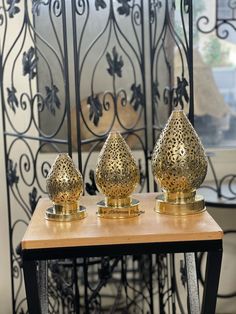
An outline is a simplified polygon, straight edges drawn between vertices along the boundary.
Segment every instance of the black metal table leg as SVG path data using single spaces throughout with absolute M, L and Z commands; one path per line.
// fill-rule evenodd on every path
M 34 261 L 29 261 L 23 260 L 23 267 L 25 286 L 26 294 L 28 306 L 28 310 L 29 314 L 45 314 L 41 312 L 41 309 L 39 295 L 38 291 L 37 274 L 36 262 Z
M 215 251 L 209 251 L 207 257 L 206 270 L 205 277 L 205 281 L 203 297 L 202 309 L 201 313 L 204 314 L 215 314 L 216 302 L 217 298 L 217 294 L 219 282 L 221 266 L 222 258 L 222 250 L 221 248 Z

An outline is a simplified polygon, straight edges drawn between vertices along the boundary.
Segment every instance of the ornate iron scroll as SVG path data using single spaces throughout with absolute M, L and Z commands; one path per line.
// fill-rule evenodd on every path
M 189 119 L 193 124 L 194 112 L 193 85 L 193 50 L 192 52 L 193 44 L 193 8 L 191 0 L 170 1 L 152 0 L 149 7 L 150 25 L 150 52 L 152 112 L 153 143 L 155 143 L 157 138 L 160 134 L 174 106 L 180 106 L 188 109 Z M 160 313 L 175 313 L 178 309 L 181 313 L 185 312 L 180 298 L 179 288 L 176 283 L 176 275 L 175 262 L 173 256 L 157 255 L 158 270 L 159 304 Z
M 205 34 L 208 34 L 214 31 L 216 32 L 216 36 L 220 38 L 221 39 L 226 39 L 230 36 L 230 31 L 236 31 L 236 2 L 233 0 L 216 0 L 215 5 L 215 21 L 211 21 L 209 17 L 210 16 L 203 15 L 205 16 L 200 16 L 197 21 L 197 30 Z
M 196 23 L 196 27 L 199 32 L 206 35 L 215 32 L 216 37 L 225 40 L 230 39 L 230 36 L 234 36 L 236 29 L 236 2 L 232 0 L 225 1 L 221 0 L 215 0 L 215 14 L 211 17 L 204 15 L 199 16 Z M 209 153 L 208 159 L 210 168 L 213 178 L 213 185 L 205 184 L 202 187 L 202 191 L 206 196 L 206 201 L 207 205 L 211 206 L 224 207 L 229 207 L 234 208 L 236 202 L 235 179 L 236 175 L 234 173 L 226 174 L 220 178 L 214 166 L 214 154 Z
M 46 1 L 8 1 L 2 0 L 0 6 L 0 30 L 1 34 L 0 49 L 0 75 L 4 141 L 7 181 L 7 192 L 9 223 L 9 231 L 11 254 L 12 290 L 13 313 L 26 313 L 26 303 L 21 265 L 19 243 L 21 239 L 39 198 L 45 194 L 45 180 L 51 163 L 57 153 L 63 150 L 71 151 L 68 68 L 66 40 L 66 24 L 65 5 L 63 1 L 50 0 Z M 38 26 L 43 17 L 47 20 L 46 26 L 51 38 L 51 43 L 45 39 L 45 33 Z M 41 119 L 46 115 L 50 118 L 50 125 L 46 126 Z M 64 127 L 64 136 L 58 135 Z M 48 60 L 54 60 L 53 67 Z M 47 151 L 51 152 L 50 158 L 47 153 Z
M 58 152 L 67 151 L 78 159 L 78 164 L 85 180 L 86 192 L 93 195 L 98 193 L 93 172 L 98 153 L 109 131 L 113 129 L 121 131 L 137 158 L 141 174 L 138 191 L 149 191 L 148 152 L 148 112 L 154 112 L 153 129 L 160 131 L 171 109 L 173 103 L 183 105 L 190 101 L 190 118 L 193 114 L 191 67 L 191 15 L 192 5 L 190 0 L 171 1 L 117 0 L 31 0 L 0 0 L 0 76 L 5 158 L 7 178 L 7 195 L 9 219 L 9 232 L 11 251 L 13 313 L 27 313 L 27 309 L 20 266 L 20 248 L 16 249 L 39 198 L 45 195 L 45 179 L 51 164 Z M 155 262 L 151 256 L 127 257 L 63 261 L 53 261 L 49 263 L 49 312 L 78 313 L 80 308 L 87 313 L 98 312 L 105 308 L 102 298 L 106 297 L 111 301 L 110 313 L 114 313 L 119 309 L 128 309 L 141 313 L 154 312 L 153 297 L 157 291 L 157 267 L 167 266 Z M 173 71 L 174 49 L 176 45 L 181 65 L 180 72 Z M 159 75 L 162 59 L 167 74 L 163 85 Z M 174 300 L 168 290 L 168 295 L 163 304 L 163 312 L 170 308 L 170 300 Z M 106 284 L 115 286 L 115 293 L 108 297 L 104 289 Z M 177 31 L 174 22 L 177 11 L 182 28 Z M 152 102 L 148 101 L 148 85 L 151 78 Z M 163 116 L 159 116 L 163 110 L 167 111 Z M 151 76 L 148 71 L 151 64 Z
M 147 147 L 146 114 L 146 97 L 144 65 L 145 54 L 143 41 L 144 31 L 143 1 L 97 1 L 93 2 L 88 1 L 72 1 L 73 34 L 75 67 L 76 103 L 74 113 L 77 117 L 78 131 L 72 139 L 72 143 L 78 143 L 84 153 L 80 156 L 79 163 L 86 182 L 86 191 L 90 194 L 97 193 L 92 167 L 103 142 L 111 130 L 119 130 L 125 137 L 139 161 L 142 174 L 139 191 L 143 190 L 145 185 L 149 190 L 147 159 L 148 154 Z M 91 22 L 93 26 L 93 32 L 91 32 Z
M 153 114 L 153 140 L 155 142 L 174 106 L 180 105 L 182 107 L 189 105 L 188 109 L 189 113 L 189 119 L 193 124 L 193 80 L 192 57 L 192 1 L 180 0 L 182 1 L 159 1 L 153 0 L 150 5 L 150 43 L 152 96 Z

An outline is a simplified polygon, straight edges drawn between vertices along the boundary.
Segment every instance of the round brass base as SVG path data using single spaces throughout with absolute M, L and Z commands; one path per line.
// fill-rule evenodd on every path
M 45 219 L 53 221 L 68 222 L 85 218 L 87 214 L 86 213 L 86 208 L 83 206 L 79 206 L 79 208 L 73 211 L 67 212 L 66 211 L 62 212 L 58 212 L 55 208 L 54 206 L 47 209 L 45 215 Z
M 181 203 L 167 202 L 165 199 L 164 193 L 159 193 L 156 198 L 156 200 L 155 211 L 162 214 L 174 215 L 178 216 L 191 215 L 195 214 L 200 213 L 206 210 L 204 199 L 201 195 L 196 195 L 194 201 L 187 203 Z
M 141 211 L 139 211 L 139 201 L 135 199 L 131 199 L 130 204 L 122 207 L 120 206 L 109 206 L 104 200 L 97 203 L 98 208 L 97 215 L 102 218 L 118 219 L 122 219 L 135 217 L 141 214 Z

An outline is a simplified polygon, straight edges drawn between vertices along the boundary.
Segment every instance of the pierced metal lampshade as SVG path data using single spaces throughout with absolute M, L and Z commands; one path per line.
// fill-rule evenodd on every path
M 83 181 L 81 173 L 77 170 L 72 160 L 68 154 L 63 153 L 58 155 L 51 168 L 47 177 L 46 182 L 46 186 L 48 193 L 49 197 L 53 203 L 53 207 L 48 208 L 46 211 L 45 218 L 49 220 L 62 221 L 70 221 L 84 218 L 86 216 L 86 212 L 84 207 L 79 205 L 79 199 L 81 194 L 83 190 Z
M 196 194 L 196 190 L 203 182 L 207 172 L 207 160 L 204 149 L 198 136 L 188 119 L 183 110 L 174 110 L 171 115 L 155 146 L 152 157 L 152 170 L 156 181 L 164 192 L 158 194 L 156 204 L 156 211 L 161 213 L 177 215 L 185 215 L 200 212 L 205 210 L 205 205 L 203 197 Z
M 129 147 L 119 132 L 111 132 L 108 137 L 99 155 L 96 170 L 96 183 L 101 193 L 105 194 L 105 200 L 98 203 L 98 216 L 106 218 L 127 218 L 136 216 L 140 214 L 138 207 L 139 201 L 130 197 L 131 194 L 134 190 L 139 181 L 139 170 L 134 158 Z

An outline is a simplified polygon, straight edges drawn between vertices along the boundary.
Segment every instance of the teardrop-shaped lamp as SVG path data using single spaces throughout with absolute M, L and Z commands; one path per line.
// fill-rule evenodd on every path
M 185 114 L 183 110 L 174 110 L 171 115 L 154 148 L 152 159 L 152 171 L 156 181 L 163 193 L 158 194 L 156 204 L 156 211 L 161 213 L 177 215 L 186 215 L 200 212 L 205 210 L 205 204 L 202 196 L 196 195 L 196 191 L 203 182 L 207 172 L 207 158 L 200 140 L 196 132 Z
M 72 160 L 68 154 L 61 153 L 57 157 L 54 162 L 48 174 L 46 181 L 46 186 L 48 193 L 49 197 L 53 203 L 53 207 L 48 208 L 46 211 L 45 218 L 49 220 L 62 221 L 70 221 L 84 218 L 86 216 L 86 212 L 84 207 L 79 205 L 79 199 L 82 193 L 83 189 L 83 181 L 81 173 L 77 170 Z
M 138 207 L 139 201 L 131 198 L 131 195 L 139 181 L 139 170 L 134 158 L 129 147 L 119 132 L 110 132 L 109 135 L 100 152 L 96 169 L 96 183 L 101 193 L 105 194 L 105 200 L 98 203 L 98 216 L 106 218 L 127 218 L 136 216 L 140 214 Z

